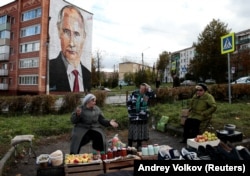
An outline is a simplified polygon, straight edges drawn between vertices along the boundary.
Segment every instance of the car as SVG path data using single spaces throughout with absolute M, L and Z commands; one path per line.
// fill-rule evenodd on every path
M 231 83 L 232 84 L 250 84 L 250 76 L 246 76 L 242 77 Z
M 196 82 L 195 82 L 191 80 L 185 80 L 181 83 L 179 84 L 182 86 L 192 86 L 196 85 Z
M 216 84 L 216 81 L 213 79 L 206 79 L 205 82 L 207 84 Z

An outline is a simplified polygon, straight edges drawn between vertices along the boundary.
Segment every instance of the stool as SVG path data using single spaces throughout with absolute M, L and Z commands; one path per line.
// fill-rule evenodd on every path
M 11 141 L 11 145 L 15 148 L 15 156 L 16 158 L 17 149 L 17 145 L 21 143 L 28 142 L 29 142 L 29 154 L 28 152 L 29 158 L 27 159 L 29 159 L 33 151 L 33 153 L 36 158 L 36 154 L 32 146 L 32 141 L 34 137 L 34 135 L 17 135 L 19 136 L 15 136 Z

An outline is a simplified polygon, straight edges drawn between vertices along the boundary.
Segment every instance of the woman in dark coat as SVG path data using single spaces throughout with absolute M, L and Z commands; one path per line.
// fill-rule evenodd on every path
M 89 94 L 84 97 L 83 103 L 81 106 L 77 107 L 75 111 L 73 112 L 71 117 L 71 121 L 74 125 L 74 127 L 72 131 L 72 135 L 70 149 L 70 154 L 78 154 L 80 151 L 81 147 L 87 144 L 88 142 L 93 141 L 93 149 L 100 151 L 106 151 L 107 144 L 106 141 L 106 137 L 101 127 L 102 126 L 109 127 L 107 126 L 118 127 L 118 124 L 113 120 L 106 120 L 104 117 L 102 112 L 98 106 L 96 106 L 96 98 L 93 94 Z
M 128 138 L 128 146 L 132 147 L 132 142 L 137 142 L 137 149 L 140 149 L 142 142 L 142 141 L 146 141 L 149 139 L 148 124 L 149 112 L 148 108 L 149 100 L 154 97 L 154 94 L 150 87 L 146 83 L 142 83 L 139 90 L 138 91 L 134 91 L 129 97 L 128 102 L 127 100 L 127 105 L 129 116 Z

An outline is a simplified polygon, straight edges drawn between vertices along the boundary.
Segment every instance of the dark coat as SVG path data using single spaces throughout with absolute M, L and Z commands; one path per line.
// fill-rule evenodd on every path
M 61 52 L 60 53 L 57 58 L 53 59 L 49 61 L 49 85 L 50 91 L 71 91 L 70 86 L 68 79 L 67 72 L 64 63 L 62 59 Z M 83 82 L 84 90 L 85 92 L 89 92 L 91 88 L 91 72 L 85 67 L 81 64 L 82 73 L 83 77 Z
M 93 130 L 99 132 L 102 136 L 104 142 L 103 145 L 106 152 L 106 150 L 107 146 L 105 133 L 103 131 L 102 126 L 109 127 L 107 126 L 111 126 L 110 123 L 110 121 L 105 119 L 102 112 L 98 106 L 94 106 L 94 108 L 92 109 L 86 108 L 88 107 L 82 105 L 81 108 L 82 110 L 80 116 L 77 116 L 75 112 L 73 112 L 71 117 L 71 121 L 74 125 L 74 127 L 72 131 L 72 135 L 70 149 L 70 153 L 75 154 L 79 153 L 78 152 L 79 147 L 81 147 L 81 141 L 84 136 L 88 131 L 89 130 Z

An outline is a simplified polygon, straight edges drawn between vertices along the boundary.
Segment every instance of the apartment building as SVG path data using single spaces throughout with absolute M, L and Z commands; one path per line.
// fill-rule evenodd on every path
M 122 62 L 124 63 L 119 63 L 119 80 L 122 81 L 124 80 L 124 74 L 127 73 L 135 73 L 142 69 L 146 69 L 146 70 L 148 69 L 152 71 L 154 69 L 151 67 L 146 65 L 138 64 L 140 63 L 130 62 Z
M 23 95 L 27 94 L 31 95 L 44 94 L 48 94 L 52 93 L 49 87 L 49 60 L 57 57 L 61 50 L 56 23 L 58 19 L 58 13 L 63 6 L 71 4 L 63 0 L 16 0 L 1 7 L 0 8 L 0 95 Z M 91 71 L 92 23 L 92 18 L 93 14 L 84 10 L 79 8 L 85 21 L 85 28 L 87 36 L 85 46 L 85 52 L 80 61 Z

